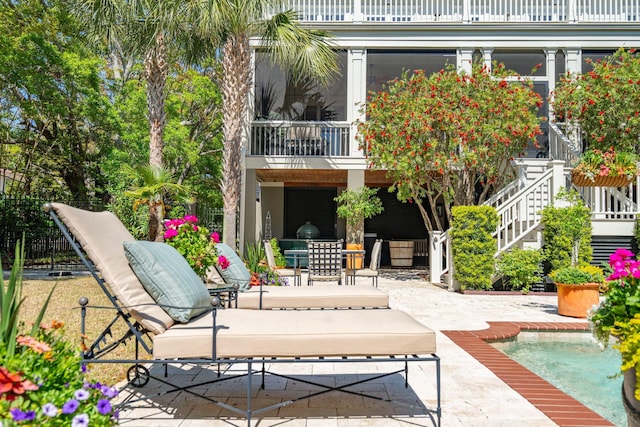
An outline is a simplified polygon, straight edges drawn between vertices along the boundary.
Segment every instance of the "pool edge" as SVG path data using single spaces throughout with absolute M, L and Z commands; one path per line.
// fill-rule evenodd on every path
M 481 330 L 468 331 L 456 330 L 446 330 L 442 332 L 457 345 L 493 372 L 496 376 L 521 395 L 553 421 L 561 427 L 614 426 L 615 425 L 584 405 L 507 356 L 499 350 L 490 345 L 489 342 L 504 340 L 515 337 L 522 331 L 544 332 L 549 331 L 589 331 L 589 324 L 585 322 L 514 322 L 496 321 L 488 322 L 489 328 Z

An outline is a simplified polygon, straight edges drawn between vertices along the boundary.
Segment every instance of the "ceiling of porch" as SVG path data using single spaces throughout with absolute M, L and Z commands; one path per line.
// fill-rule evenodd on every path
M 300 169 L 296 170 L 288 169 L 263 169 L 255 171 L 259 182 L 282 182 L 287 186 L 347 186 L 347 170 L 336 170 Z M 386 171 L 375 171 L 367 170 L 365 173 L 365 184 L 368 186 L 389 186 L 392 182 L 386 176 Z

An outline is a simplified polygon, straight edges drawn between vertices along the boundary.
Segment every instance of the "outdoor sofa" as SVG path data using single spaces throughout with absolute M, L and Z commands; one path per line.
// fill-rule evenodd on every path
M 83 342 L 83 363 L 132 363 L 127 375 L 130 385 L 143 387 L 151 378 L 172 386 L 172 391 L 186 390 L 190 393 L 245 417 L 249 426 L 254 415 L 292 403 L 288 401 L 257 409 L 252 408 L 252 376 L 261 374 L 263 389 L 265 375 L 283 376 L 266 370 L 265 364 L 299 363 L 356 363 L 387 362 L 403 366 L 390 372 L 377 373 L 370 378 L 335 387 L 312 383 L 325 389 L 321 392 L 301 396 L 298 400 L 336 390 L 383 401 L 378 397 L 351 390 L 350 386 L 404 372 L 408 387 L 409 362 L 434 362 L 435 368 L 436 408 L 423 410 L 436 426 L 441 426 L 440 360 L 436 353 L 435 332 L 400 310 L 277 310 L 221 309 L 217 298 L 211 298 L 199 278 L 174 248 L 159 242 L 135 242 L 114 214 L 106 212 L 91 212 L 54 203 L 45 205 L 45 209 L 72 245 L 112 304 L 113 319 L 99 336 L 91 343 Z M 200 392 L 202 385 L 228 380 L 229 376 L 222 375 L 206 382 L 181 387 L 172 385 L 166 378 L 152 374 L 148 367 L 153 364 L 182 366 L 188 364 L 227 366 L 247 366 L 240 375 L 247 378 L 246 408 L 238 408 Z M 135 359 L 118 360 L 110 356 L 113 349 L 131 339 L 135 341 Z M 86 298 L 81 298 L 81 332 L 84 336 L 84 322 L 92 308 Z M 129 329 L 119 338 L 111 338 L 114 323 L 121 319 Z M 150 355 L 151 359 L 139 358 L 141 348 Z M 262 365 L 261 369 L 254 368 L 255 364 Z

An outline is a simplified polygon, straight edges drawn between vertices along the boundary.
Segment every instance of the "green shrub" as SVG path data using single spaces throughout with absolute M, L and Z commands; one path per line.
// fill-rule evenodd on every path
M 492 276 L 495 270 L 494 265 L 494 255 L 497 249 L 497 242 L 493 236 L 499 221 L 495 208 L 487 206 L 454 206 L 452 210 L 453 220 L 450 232 L 454 267 L 454 277 L 460 284 L 462 289 L 490 289 L 492 285 Z
M 564 267 L 553 271 L 548 275 L 555 283 L 568 284 L 604 283 L 604 276 L 601 268 L 589 265 L 586 265 L 578 267 Z
M 279 248 L 277 237 L 276 239 L 275 237 L 270 240 L 270 244 L 272 248 L 276 265 L 278 267 L 285 267 L 287 263 L 286 259 L 281 251 L 280 246 Z
M 544 247 L 544 255 L 546 260 L 550 265 L 551 270 L 556 270 L 563 267 L 589 264 L 592 258 L 591 237 L 591 219 L 590 210 L 584 203 L 576 192 L 563 190 L 558 195 L 557 199 L 566 202 L 568 206 L 549 205 L 542 210 L 542 216 Z
M 509 277 L 509 282 L 514 290 L 520 289 L 525 293 L 530 291 L 532 285 L 538 280 L 538 276 L 542 273 L 542 268 L 541 263 L 543 259 L 541 250 L 535 249 L 525 249 L 515 248 L 510 251 L 502 254 L 497 261 L 497 273 Z

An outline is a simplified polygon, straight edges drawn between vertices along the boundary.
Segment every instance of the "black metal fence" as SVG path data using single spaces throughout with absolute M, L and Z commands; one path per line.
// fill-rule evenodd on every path
M 25 249 L 25 266 L 32 269 L 71 270 L 84 268 L 77 256 L 59 230 L 42 208 L 49 200 L 23 196 L 19 197 L 13 197 L 0 194 L 0 258 L 3 268 L 9 267 L 13 261 L 17 240 L 22 241 L 24 235 Z M 195 211 L 200 221 L 211 230 L 221 232 L 223 219 L 222 209 L 209 208 L 202 206 L 198 206 Z M 95 200 L 55 200 L 75 207 L 95 211 L 101 211 L 106 208 L 102 202 Z

